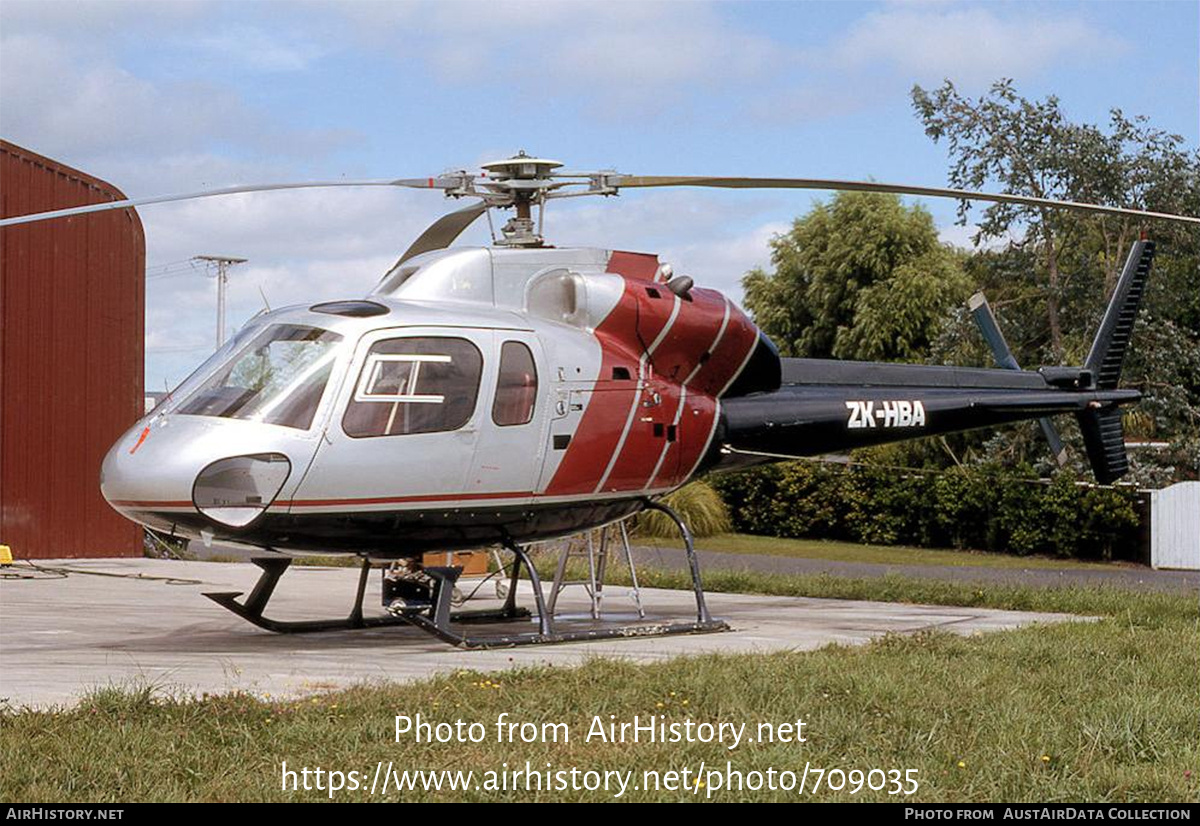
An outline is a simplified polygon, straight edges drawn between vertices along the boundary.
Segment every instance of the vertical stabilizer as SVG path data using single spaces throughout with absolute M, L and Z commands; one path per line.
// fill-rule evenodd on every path
M 1092 410 L 1077 414 L 1089 461 L 1098 482 L 1102 484 L 1109 484 L 1124 475 L 1128 469 L 1128 460 L 1124 443 L 1121 411 L 1115 407 Z
M 1134 244 L 1113 294 L 1085 364 L 1085 368 L 1091 371 L 1096 389 L 1116 389 L 1129 341 L 1154 256 L 1154 243 L 1142 239 Z
M 1154 256 L 1154 242 L 1140 240 L 1133 245 L 1085 364 L 1093 379 L 1093 388 L 1100 390 L 1113 390 L 1117 388 L 1132 331 Z M 1085 411 L 1077 414 L 1089 461 L 1098 481 L 1105 485 L 1124 475 L 1128 469 L 1128 460 L 1125 448 L 1120 410 L 1113 405 Z

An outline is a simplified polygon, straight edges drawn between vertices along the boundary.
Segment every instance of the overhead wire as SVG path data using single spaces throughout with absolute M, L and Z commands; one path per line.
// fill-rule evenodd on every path
M 145 280 L 154 280 L 192 274 L 200 272 L 207 272 L 207 267 L 194 259 L 183 260 L 154 265 L 148 265 L 145 269 Z

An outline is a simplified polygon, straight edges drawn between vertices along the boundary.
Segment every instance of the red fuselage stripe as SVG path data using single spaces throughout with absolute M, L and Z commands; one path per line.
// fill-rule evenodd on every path
M 172 508 L 189 507 L 193 507 L 192 501 L 167 501 L 145 500 L 115 500 L 110 503 L 114 506 L 133 508 L 160 508 L 167 507 Z
M 545 491 L 549 495 L 631 492 L 673 487 L 686 481 L 708 448 L 719 412 L 718 395 L 738 376 L 756 344 L 759 332 L 747 316 L 715 291 L 694 287 L 687 300 L 677 298 L 662 284 L 654 281 L 659 265 L 655 256 L 615 251 L 610 256 L 607 272 L 623 277 L 626 285 L 618 303 L 594 331 L 602 353 L 600 373 L 590 391 L 576 391 L 588 401 L 556 473 Z M 671 323 L 648 360 L 643 392 L 638 391 L 636 368 L 645 351 Z M 612 369 L 619 366 L 628 370 L 630 381 L 612 381 Z M 689 378 L 686 395 L 682 384 Z

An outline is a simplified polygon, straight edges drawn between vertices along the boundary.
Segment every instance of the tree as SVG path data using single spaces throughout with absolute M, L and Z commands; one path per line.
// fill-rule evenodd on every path
M 955 188 L 984 189 L 996 181 L 1006 193 L 1058 200 L 1071 200 L 1154 211 L 1194 214 L 1200 194 L 1200 154 L 1185 151 L 1182 137 L 1148 127 L 1144 118 L 1127 119 L 1120 110 L 1112 109 L 1108 133 L 1093 125 L 1068 122 L 1055 95 L 1036 103 L 1017 95 L 1011 80 L 1000 80 L 977 100 L 961 95 L 950 80 L 932 93 L 916 85 L 912 92 L 913 105 L 932 140 L 948 142 L 952 163 L 948 179 Z M 985 209 L 979 222 L 980 236 L 1002 237 L 1023 229 L 1024 243 L 1034 249 L 1042 267 L 1029 273 L 1042 290 L 1050 359 L 1059 364 L 1067 351 L 1062 310 L 1072 289 L 1104 299 L 1111 293 L 1129 245 L 1147 226 L 1138 219 L 1109 216 L 1098 218 L 1042 206 L 997 204 Z M 1065 267 L 1064 256 L 1085 251 L 1087 269 Z M 1179 238 L 1184 231 L 1170 225 L 1153 227 L 1160 238 Z M 1103 277 L 1103 287 L 1092 290 L 1088 279 L 1072 278 L 1077 271 Z M 960 223 L 967 223 L 968 203 L 959 208 Z
M 1158 242 L 1155 267 L 1135 330 L 1122 383 L 1141 389 L 1146 398 L 1127 417 L 1127 432 L 1172 442 L 1171 450 L 1133 455 L 1134 478 L 1143 481 L 1195 477 L 1200 470 L 1200 232 L 1183 225 L 1112 216 L 1098 217 L 1039 207 L 997 205 L 982 211 L 979 236 L 1016 237 L 1005 250 L 977 252 L 968 264 L 969 278 L 987 291 L 1021 364 L 1082 362 L 1132 241 L 1145 231 Z M 1036 103 L 1019 96 L 1006 79 L 976 100 L 962 96 L 950 82 L 931 92 L 914 86 L 912 101 L 929 137 L 949 144 L 951 186 L 973 189 L 999 186 L 1008 193 L 1200 216 L 1200 152 L 1186 147 L 1182 138 L 1153 128 L 1143 119 L 1112 110 L 1107 128 L 1067 121 L 1055 96 Z M 936 357 L 954 361 L 974 349 L 975 333 L 965 316 L 949 326 L 935 348 Z M 968 205 L 959 209 L 960 223 L 966 223 Z M 1002 441 L 1007 450 L 1021 442 L 1011 438 Z M 1065 421 L 1064 434 L 1072 440 L 1071 422 Z
M 925 356 L 951 306 L 961 303 L 969 292 L 960 255 L 940 242 L 931 216 L 922 206 L 905 207 L 896 195 L 851 192 L 837 194 L 830 203 L 820 203 L 794 223 L 790 232 L 771 239 L 773 272 L 756 269 L 744 276 L 745 302 L 759 326 L 777 343 L 784 355 L 875 360 L 920 360 Z

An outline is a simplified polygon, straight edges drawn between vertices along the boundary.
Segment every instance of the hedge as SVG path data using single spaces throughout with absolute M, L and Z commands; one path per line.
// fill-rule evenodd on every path
M 875 544 L 986 550 L 1024 555 L 1037 554 L 1086 559 L 1137 558 L 1140 554 L 1141 511 L 1137 491 L 1127 488 L 1104 488 L 1082 484 L 1069 472 L 1060 472 L 1047 482 L 1032 480 L 1032 468 L 1008 470 L 995 466 L 962 467 L 925 472 L 869 466 L 796 461 L 711 476 L 708 480 L 729 506 L 736 531 L 770 536 L 821 538 Z

